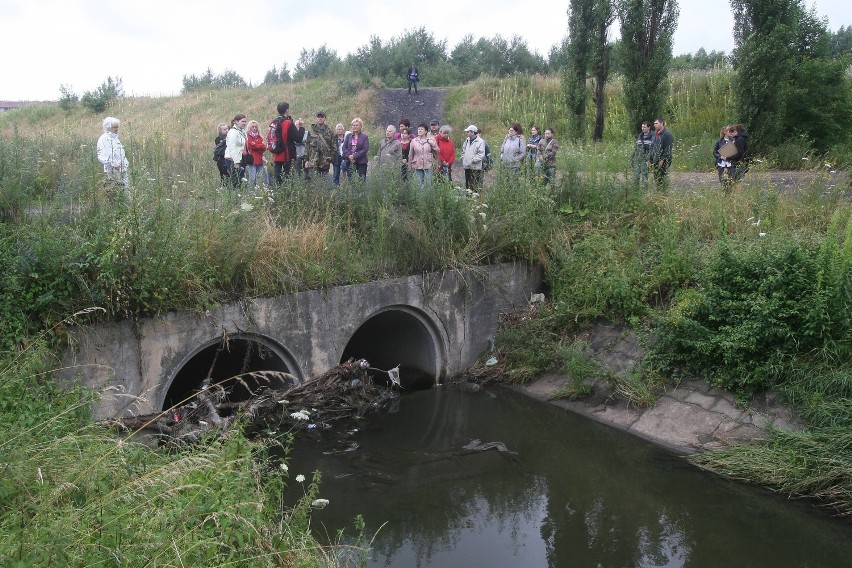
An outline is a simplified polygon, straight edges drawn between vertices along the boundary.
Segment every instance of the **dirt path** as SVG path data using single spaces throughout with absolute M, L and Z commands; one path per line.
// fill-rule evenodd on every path
M 401 118 L 408 118 L 413 128 L 416 129 L 416 125 L 422 122 L 428 124 L 432 119 L 436 119 L 443 124 L 443 118 L 444 104 L 447 93 L 446 89 L 425 89 L 421 88 L 416 96 L 413 92 L 410 96 L 407 89 L 386 89 L 379 92 L 378 99 L 377 127 L 384 129 L 387 125 L 398 126 Z

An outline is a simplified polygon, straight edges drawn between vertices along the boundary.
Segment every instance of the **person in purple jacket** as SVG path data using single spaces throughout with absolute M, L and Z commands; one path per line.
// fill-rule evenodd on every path
M 343 147 L 343 156 L 351 162 L 348 170 L 348 174 L 351 180 L 353 168 L 356 171 L 361 181 L 365 183 L 366 179 L 368 160 L 369 142 L 367 136 L 363 131 L 363 120 L 357 117 L 351 121 L 351 132 L 346 135 Z

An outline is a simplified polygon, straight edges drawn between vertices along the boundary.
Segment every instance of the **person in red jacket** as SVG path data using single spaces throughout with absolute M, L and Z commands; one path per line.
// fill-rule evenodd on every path
M 260 132 L 258 122 L 254 120 L 249 120 L 247 128 L 247 133 L 246 152 L 252 155 L 251 164 L 247 166 L 247 170 L 249 178 L 249 187 L 252 188 L 256 187 L 258 175 L 262 175 L 265 171 L 264 154 L 267 148 L 266 142 Z
M 438 154 L 438 162 L 436 166 L 436 172 L 440 180 L 452 183 L 452 169 L 453 165 L 456 160 L 456 150 L 453 141 L 450 139 L 451 127 L 447 125 L 443 125 L 439 130 L 439 134 L 435 138 L 439 149 Z

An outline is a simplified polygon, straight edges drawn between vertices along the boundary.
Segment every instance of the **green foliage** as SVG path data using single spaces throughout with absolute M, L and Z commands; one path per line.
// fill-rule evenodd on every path
M 329 49 L 325 43 L 318 48 L 301 48 L 299 59 L 295 67 L 294 80 L 298 81 L 306 79 L 316 78 L 329 75 L 339 70 L 341 62 L 335 50 Z
M 746 399 L 754 392 L 774 386 L 788 378 L 790 358 L 813 350 L 827 342 L 847 339 L 852 329 L 847 307 L 852 289 L 852 248 L 845 239 L 846 227 L 850 225 L 847 217 L 836 216 L 828 235 L 818 249 L 807 243 L 783 237 L 763 239 L 755 243 L 737 245 L 729 242 L 722 243 L 698 279 L 699 287 L 681 294 L 674 309 L 662 318 L 656 331 L 658 339 L 654 347 L 653 359 L 659 368 L 672 372 L 704 376 L 719 386 L 735 391 L 740 398 Z
M 100 113 L 104 112 L 111 102 L 120 97 L 124 96 L 121 77 L 114 78 L 110 76 L 94 91 L 86 91 L 82 97 L 81 102 L 84 108 L 94 113 Z
M 220 74 L 215 75 L 210 67 L 202 74 L 197 76 L 194 74 L 183 76 L 183 86 L 181 92 L 185 94 L 192 92 L 210 88 L 233 88 L 246 87 L 247 83 L 241 76 L 234 71 L 227 69 Z
M 670 64 L 670 69 L 674 71 L 694 70 L 709 71 L 717 68 L 729 66 L 729 59 L 725 52 L 713 50 L 709 53 L 702 47 L 697 50 L 694 54 L 684 54 L 673 57 Z
M 821 152 L 847 140 L 852 123 L 852 97 L 845 71 L 846 63 L 832 57 L 826 25 L 815 13 L 806 11 L 801 0 L 730 0 L 734 13 L 737 46 L 733 60 L 737 76 L 736 87 L 736 100 L 739 122 L 748 125 L 756 149 L 768 149 L 800 134 Z
M 292 82 L 292 80 L 289 68 L 286 62 L 284 62 L 280 70 L 275 66 L 268 70 L 265 76 L 263 83 L 265 85 L 275 85 Z
M 663 115 L 667 76 L 672 54 L 673 35 L 677 25 L 679 10 L 676 0 L 621 0 L 618 5 L 618 16 L 621 23 L 621 38 L 619 58 L 623 66 L 624 80 L 624 101 L 632 131 L 638 132 L 642 121 L 649 120 Z
M 62 84 L 60 87 L 60 94 L 59 105 L 62 110 L 69 111 L 73 108 L 79 100 L 78 95 L 73 90 L 71 86 Z
M 610 377 L 599 361 L 588 355 L 589 346 L 587 341 L 578 340 L 571 343 L 560 344 L 556 349 L 555 358 L 557 362 L 561 362 L 560 372 L 568 378 L 569 382 L 555 391 L 551 397 L 553 399 L 574 399 L 586 396 L 593 392 L 593 384 L 602 379 Z

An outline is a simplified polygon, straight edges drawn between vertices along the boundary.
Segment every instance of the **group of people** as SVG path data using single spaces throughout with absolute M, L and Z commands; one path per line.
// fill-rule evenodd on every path
M 229 125 L 219 124 L 213 154 L 223 184 L 236 188 L 245 182 L 254 188 L 262 177 L 268 185 L 270 181 L 265 154 L 268 150 L 272 155 L 275 183 L 280 184 L 293 173 L 307 180 L 331 177 L 332 185 L 340 185 L 342 177 L 366 181 L 371 146 L 361 118 L 352 119 L 349 131 L 340 122 L 333 130 L 326 123 L 326 114 L 318 112 L 314 123 L 307 127 L 301 119 L 291 117 L 288 103 L 282 101 L 277 108 L 279 115 L 270 122 L 264 138 L 257 121 L 247 119 L 244 114 L 237 114 Z M 455 144 L 451 138 L 452 128 L 434 119 L 428 124 L 420 123 L 413 132 L 409 119 L 402 118 L 398 127 L 389 124 L 374 159 L 378 168 L 399 173 L 401 180 L 407 182 L 410 176 L 422 187 L 430 187 L 436 177 L 442 181 L 452 183 L 457 154 Z M 524 164 L 542 177 L 546 185 L 555 178 L 557 145 L 552 127 L 543 131 L 534 124 L 529 142 L 524 139 L 522 126 L 516 122 L 510 126 L 500 150 L 500 159 L 509 172 L 519 172 Z M 461 165 L 465 174 L 465 187 L 472 190 L 481 188 L 484 173 L 492 163 L 489 146 L 475 125 L 465 128 L 466 137 L 461 149 Z
M 652 172 L 657 189 L 666 190 L 668 180 L 667 175 L 672 159 L 672 152 L 674 141 L 673 135 L 666 127 L 665 119 L 658 118 L 653 121 L 653 132 L 651 123 L 647 121 L 642 122 L 641 129 L 636 141 L 636 146 L 632 159 L 634 174 L 634 180 L 637 185 L 645 186 L 648 182 L 649 172 Z
M 634 172 L 634 180 L 637 185 L 646 185 L 648 181 L 649 171 L 653 172 L 655 183 L 658 189 L 665 189 L 667 185 L 667 173 L 671 164 L 674 139 L 663 118 L 657 118 L 652 125 L 646 121 L 641 124 L 641 129 L 636 140 L 632 161 Z M 730 124 L 722 127 L 719 138 L 714 145 L 713 153 L 720 182 L 726 192 L 730 191 L 735 183 L 743 178 L 748 169 L 749 158 L 748 149 L 748 132 L 741 124 Z

